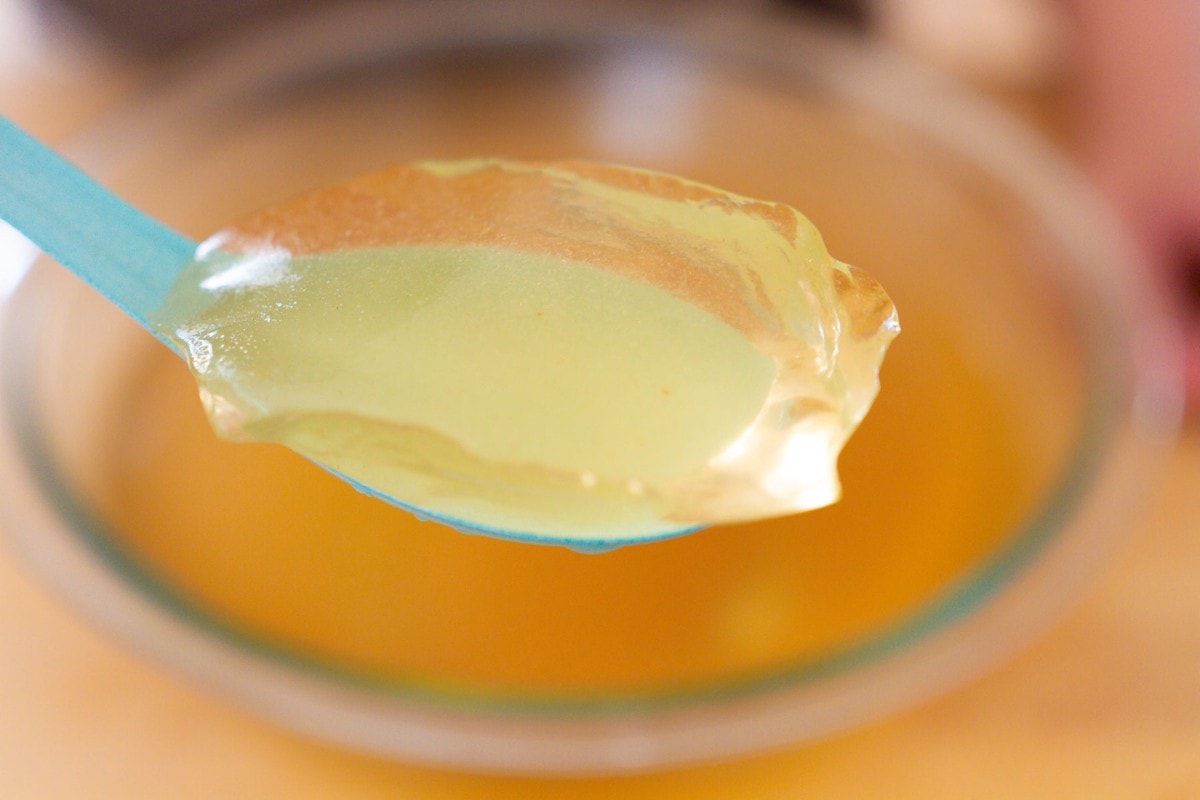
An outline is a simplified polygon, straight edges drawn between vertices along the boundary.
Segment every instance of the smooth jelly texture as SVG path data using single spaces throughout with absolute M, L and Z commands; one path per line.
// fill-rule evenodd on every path
M 761 518 L 824 506 L 838 498 L 837 455 L 877 394 L 879 362 L 899 327 L 884 290 L 862 272 L 830 259 L 813 225 L 787 206 L 742 198 L 682 179 L 636 169 L 592 164 L 527 164 L 490 160 L 401 166 L 304 195 L 245 219 L 211 237 L 182 275 L 154 323 L 186 352 L 214 428 L 225 439 L 275 441 L 426 512 L 473 528 L 566 543 L 611 544 L 653 538 L 694 525 Z

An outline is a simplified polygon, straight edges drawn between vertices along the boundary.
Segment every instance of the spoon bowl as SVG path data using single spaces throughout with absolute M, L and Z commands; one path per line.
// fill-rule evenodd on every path
M 792 209 L 649 170 L 590 163 L 529 164 L 497 159 L 421 163 L 379 171 L 272 206 L 196 244 L 142 213 L 5 121 L 0 126 L 0 153 L 12 167 L 0 175 L 0 214 L 188 360 L 213 425 L 223 438 L 284 443 L 370 495 L 459 530 L 592 552 L 691 533 L 705 523 L 741 521 L 813 510 L 838 499 L 836 456 L 876 396 L 879 362 L 898 329 L 892 301 L 869 275 L 831 259 L 813 225 Z

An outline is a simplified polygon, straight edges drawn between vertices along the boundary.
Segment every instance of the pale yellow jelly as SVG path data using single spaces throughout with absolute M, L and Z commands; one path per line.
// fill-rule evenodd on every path
M 578 163 L 530 164 L 488 160 L 401 166 L 313 192 L 243 220 L 211 237 L 182 275 L 155 323 L 185 351 L 216 432 L 226 439 L 276 441 L 426 514 L 479 531 L 598 547 L 654 537 L 695 525 L 770 517 L 825 506 L 839 497 L 836 457 L 877 394 L 879 362 L 898 329 L 893 306 L 876 281 L 829 257 L 814 226 L 787 206 L 743 198 L 675 177 L 622 167 Z

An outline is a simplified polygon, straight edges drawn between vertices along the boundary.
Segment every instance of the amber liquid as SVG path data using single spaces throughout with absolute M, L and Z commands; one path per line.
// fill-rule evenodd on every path
M 1033 481 L 1015 455 L 1016 415 L 990 376 L 973 373 L 957 352 L 953 331 L 931 316 L 913 312 L 886 365 L 878 403 L 841 456 L 845 499 L 832 507 L 789 518 L 710 529 L 675 539 L 588 556 L 558 547 L 514 543 L 454 532 L 364 496 L 279 445 L 222 443 L 210 431 L 184 363 L 150 340 L 129 383 L 121 418 L 113 420 L 102 509 L 118 552 L 181 605 L 285 655 L 373 679 L 477 694 L 555 699 L 705 689 L 789 669 L 868 639 L 925 609 L 992 552 L 1028 503 Z

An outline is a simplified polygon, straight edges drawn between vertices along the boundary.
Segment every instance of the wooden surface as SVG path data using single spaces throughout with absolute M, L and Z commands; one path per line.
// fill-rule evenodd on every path
M 1200 432 L 1194 426 L 1175 451 L 1126 548 L 1081 606 L 1037 642 L 980 680 L 931 703 L 823 742 L 737 762 L 629 778 L 582 781 L 483 778 L 390 763 L 329 748 L 283 732 L 160 672 L 96 634 L 21 574 L 8 556 L 0 552 L 0 797 L 9 798 L 377 798 L 772 798 L 1153 798 L 1164 800 L 1200 799 Z M 47 139 L 59 139 L 140 78 L 138 69 L 94 59 L 46 61 L 0 65 L 0 110 Z

